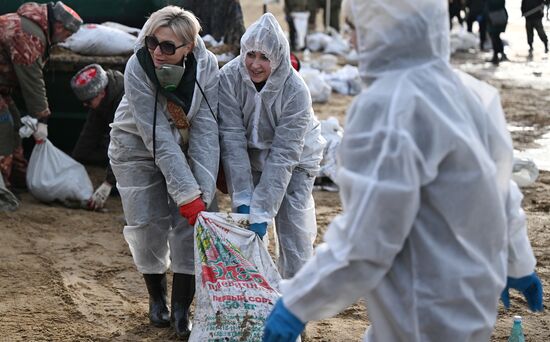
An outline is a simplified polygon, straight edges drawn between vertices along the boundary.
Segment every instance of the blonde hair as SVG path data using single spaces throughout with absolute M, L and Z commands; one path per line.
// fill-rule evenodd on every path
M 145 37 L 153 34 L 159 27 L 168 27 L 174 32 L 177 37 L 181 39 L 184 44 L 192 43 L 196 45 L 196 39 L 199 33 L 202 28 L 198 20 L 193 13 L 177 6 L 167 6 L 151 14 L 141 30 L 138 40 L 138 45 L 143 45 Z

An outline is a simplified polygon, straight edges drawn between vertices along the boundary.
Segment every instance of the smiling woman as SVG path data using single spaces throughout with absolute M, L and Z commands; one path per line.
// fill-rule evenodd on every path
M 289 44 L 281 28 L 273 15 L 267 13 L 248 28 L 241 40 L 241 55 L 222 67 L 220 78 L 220 102 L 219 125 L 223 164 L 233 208 L 239 212 L 250 214 L 250 228 L 262 238 L 266 233 L 268 224 L 275 220 L 281 255 L 278 261 L 279 270 L 283 278 L 291 277 L 312 254 L 317 229 L 312 191 L 315 173 L 318 171 L 325 140 L 320 136 L 320 126 L 313 113 L 309 91 L 303 80 L 291 66 Z
M 245 61 L 245 65 L 252 81 L 255 83 L 260 83 L 266 81 L 271 73 L 271 64 L 267 56 L 260 52 L 254 51 L 250 51 L 246 53 Z
M 152 325 L 163 327 L 172 324 L 178 336 L 183 337 L 190 334 L 189 308 L 194 296 L 193 226 L 199 212 L 206 210 L 213 203 L 219 159 L 219 144 L 216 118 L 212 108 L 217 108 L 218 85 L 218 68 L 215 56 L 207 50 L 198 34 L 201 25 L 192 13 L 175 6 L 168 6 L 153 13 L 142 29 L 135 54 L 128 61 L 125 72 L 125 94 L 117 110 L 112 126 L 109 156 L 123 205 L 126 222 L 124 233 L 139 272 L 143 273 L 149 295 L 149 318 Z M 167 306 L 166 291 L 166 270 L 171 267 L 174 273 L 170 314 Z

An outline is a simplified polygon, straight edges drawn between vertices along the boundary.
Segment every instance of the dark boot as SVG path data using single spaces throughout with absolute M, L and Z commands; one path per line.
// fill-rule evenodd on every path
M 195 276 L 181 273 L 174 273 L 173 277 L 171 307 L 171 325 L 174 327 L 177 337 L 182 338 L 187 338 L 190 334 L 192 325 L 189 319 L 189 311 L 191 303 L 192 303 L 195 291 Z
M 170 325 L 168 308 L 167 303 L 167 285 L 166 274 L 143 274 L 149 295 L 149 317 L 151 325 L 158 327 L 167 327 Z
M 498 66 L 499 64 L 499 58 L 497 53 L 494 53 L 493 57 L 490 61 L 493 65 Z
M 548 41 L 544 42 L 545 50 L 546 55 L 549 51 L 548 45 Z

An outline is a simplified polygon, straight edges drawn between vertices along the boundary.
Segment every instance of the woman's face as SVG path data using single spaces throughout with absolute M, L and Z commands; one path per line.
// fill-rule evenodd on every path
M 248 72 L 251 78 L 254 83 L 259 83 L 263 82 L 267 80 L 271 72 L 271 66 L 269 60 L 262 52 L 251 51 L 246 54 L 245 61 L 245 65 Z
M 191 43 L 184 42 L 179 38 L 176 35 L 169 27 L 159 27 L 151 35 L 155 37 L 159 44 L 165 42 L 165 44 L 173 44 L 175 48 L 175 53 L 171 55 L 162 52 L 161 46 L 157 45 L 154 49 L 148 48 L 155 66 L 157 68 L 164 64 L 168 64 L 179 65 L 184 57 L 193 50 L 193 44 Z M 186 46 L 182 44 L 187 43 Z

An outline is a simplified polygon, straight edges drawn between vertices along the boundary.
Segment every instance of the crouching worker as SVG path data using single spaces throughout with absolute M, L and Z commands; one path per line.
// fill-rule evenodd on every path
M 519 190 L 512 180 L 512 143 L 501 107 L 489 111 L 456 74 L 449 61 L 449 28 L 446 2 L 427 0 L 351 0 L 343 8 L 358 40 L 359 68 L 363 80 L 368 86 L 354 101 L 347 113 L 344 138 L 340 144 L 338 182 L 344 210 L 330 225 L 324 238 L 325 242 L 317 247 L 315 254 L 292 279 L 283 282 L 281 286 L 283 295 L 266 321 L 264 341 L 294 341 L 307 321 L 327 318 L 341 311 L 361 297 L 366 299 L 371 324 L 364 341 L 489 341 L 496 321 L 499 296 L 507 284 L 503 297 L 506 305 L 508 287 L 518 289 L 524 294 L 532 311 L 542 310 L 542 286 L 534 270 L 536 262 L 527 235 Z
M 107 154 L 110 138 L 110 129 L 109 125 L 113 122 L 114 114 L 124 94 L 124 75 L 116 70 L 104 70 L 99 64 L 91 64 L 78 71 L 73 77 L 70 82 L 73 92 L 85 107 L 89 108 L 88 116 L 72 153 L 73 158 L 83 164 L 105 166 L 107 167 L 106 176 L 103 182 L 96 190 L 89 201 L 88 205 L 91 210 L 97 210 L 103 208 L 111 192 L 112 188 L 116 183 L 116 179 L 112 171 Z
M 214 111 L 218 104 L 218 65 L 215 56 L 207 50 L 199 34 L 200 24 L 192 13 L 175 6 L 168 6 L 153 13 L 145 24 L 139 36 L 136 51 L 127 63 L 124 76 L 125 92 L 112 124 L 109 156 L 121 199 L 127 224 L 124 228 L 124 234 L 139 272 L 143 273 L 149 296 L 149 316 L 151 324 L 161 327 L 172 324 L 178 336 L 186 336 L 190 334 L 189 308 L 194 296 L 194 243 L 193 228 L 198 214 L 212 204 L 215 193 L 219 159 L 218 128 Z M 170 320 L 166 296 L 166 272 L 169 267 L 174 271 Z
M 309 90 L 303 80 L 291 65 L 289 46 L 284 34 L 273 15 L 266 13 L 246 31 L 241 40 L 241 54 L 221 69 L 219 93 L 219 124 L 223 166 L 234 208 L 238 213 L 250 213 L 250 228 L 261 237 L 265 235 L 268 224 L 274 218 L 280 245 L 279 270 L 283 278 L 291 278 L 311 256 L 313 251 L 313 243 L 317 231 L 314 202 L 312 192 L 315 176 L 318 171 L 325 142 L 320 133 L 320 125 L 314 116 Z
M 0 162 L 2 174 L 7 187 L 25 188 L 27 162 L 18 132 L 21 125 L 20 113 L 11 96 L 16 89 L 20 89 L 28 114 L 35 118 L 39 121 L 38 128 L 34 135 L 35 140 L 39 143 L 44 141 L 48 135 L 47 122 L 50 112 L 44 80 L 43 69 L 49 54 L 49 50 L 52 45 L 63 41 L 79 29 L 82 21 L 78 14 L 60 1 L 55 3 L 41 4 L 31 2 L 21 5 L 15 13 L 8 13 L 0 16 Z

